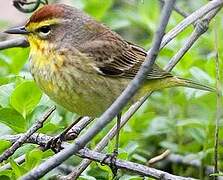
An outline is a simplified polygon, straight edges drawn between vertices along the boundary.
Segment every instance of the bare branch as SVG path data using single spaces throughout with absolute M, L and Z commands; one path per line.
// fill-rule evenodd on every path
M 181 165 L 191 166 L 195 168 L 201 168 L 203 166 L 201 162 L 201 160 L 197 159 L 192 159 L 190 155 L 183 156 L 178 154 L 170 154 L 165 160 L 164 162 L 168 162 Z M 214 166 L 205 166 L 204 169 L 206 175 L 210 175 L 210 174 L 214 173 Z M 216 178 L 219 180 L 223 180 L 223 177 L 218 176 L 220 177 Z
M 0 156 L 0 162 L 4 161 L 5 160 L 15 152 L 28 138 L 40 128 L 44 125 L 43 124 L 52 113 L 55 109 L 55 107 L 51 107 L 53 108 L 50 108 L 42 118 L 38 120 L 37 121 L 26 133 L 22 136 L 8 149 Z
M 25 155 L 23 155 L 19 157 L 14 160 L 17 164 L 23 164 L 21 163 L 25 162 Z M 9 163 L 6 164 L 0 167 L 0 172 L 11 168 L 11 164 Z
M 159 170 L 142 165 L 135 163 L 127 161 L 117 159 L 116 164 L 117 168 L 125 169 L 136 173 L 145 176 L 152 177 L 157 179 L 170 180 L 168 179 L 175 180 L 191 180 L 194 178 L 189 178 L 178 176 L 173 175 L 160 170 Z M 79 152 L 82 158 L 88 158 L 95 161 L 100 162 L 106 157 L 106 154 L 99 153 L 97 152 L 91 151 L 85 148 L 86 149 L 81 149 Z M 109 164 L 110 163 L 108 159 L 106 161 L 105 159 L 105 164 Z
M 25 48 L 23 47 L 29 47 L 29 45 L 28 41 L 24 38 L 18 38 L 16 39 L 8 40 L 0 42 L 0 50 L 6 49 L 8 48 L 21 47 Z
M 163 160 L 169 156 L 171 152 L 168 148 L 167 150 L 166 150 L 161 154 L 152 158 L 148 161 L 148 165 L 150 165 L 154 164 Z
M 174 9 L 178 14 L 179 14 L 185 18 L 188 16 L 190 15 L 186 12 L 185 12 L 180 8 L 176 5 L 175 4 Z M 159 0 L 163 5 L 165 2 L 165 0 Z
M 73 140 L 78 137 L 78 136 L 82 130 L 94 120 L 95 119 L 85 116 L 87 117 L 84 117 L 76 124 L 69 130 L 65 136 L 65 140 L 67 141 L 68 140 Z
M 165 68 L 166 71 L 171 71 L 181 59 L 188 51 L 198 39 L 198 38 L 208 30 L 208 27 L 210 22 L 219 11 L 222 7 L 222 6 L 218 8 L 213 10 L 206 15 L 203 19 L 197 22 L 194 30 L 190 36 L 185 43 L 185 44 L 171 59 L 168 64 Z
M 215 55 L 216 79 L 216 87 L 217 91 L 216 104 L 216 110 L 215 127 L 215 135 L 214 152 L 214 173 L 219 173 L 218 161 L 219 153 L 219 148 L 218 150 L 219 142 L 219 129 L 220 119 L 221 119 L 223 114 L 222 111 L 222 93 L 220 77 L 220 67 L 219 60 L 220 56 L 219 56 L 218 31 L 217 25 L 215 22 L 214 34 L 215 48 L 214 46 L 215 51 Z M 214 176 L 214 179 L 216 180 L 217 178 L 217 176 Z
M 136 163 L 118 159 L 116 161 L 116 166 L 121 169 L 125 169 L 132 172 L 145 176 L 152 177 L 157 179 L 170 180 L 168 179 L 175 180 L 194 180 L 193 178 L 189 178 L 178 176 L 173 175 L 160 170 L 159 170 L 142 165 Z M 77 155 L 83 158 L 87 158 L 94 161 L 101 162 L 104 158 L 105 160 L 106 155 L 98 152 L 92 151 L 86 148 L 85 148 L 78 151 Z M 38 134 L 36 133 L 29 137 L 26 142 L 29 143 L 34 143 L 45 147 L 48 142 L 53 138 L 44 134 Z M 17 141 L 17 140 L 24 135 L 21 134 L 19 135 L 12 135 L 3 137 L 4 139 L 9 140 L 13 142 Z M 72 145 L 63 142 L 61 148 L 70 148 Z M 108 165 L 110 163 L 108 159 L 103 162 Z
M 190 25 L 192 24 L 201 18 L 212 10 L 221 7 L 223 4 L 223 0 L 213 0 L 211 1 L 197 10 L 182 21 L 164 36 L 161 45 L 161 49 L 173 39 L 186 28 Z

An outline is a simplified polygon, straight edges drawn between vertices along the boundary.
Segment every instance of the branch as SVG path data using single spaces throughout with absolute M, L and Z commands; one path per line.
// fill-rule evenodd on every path
M 31 2 L 27 2 L 27 0 L 13 0 L 13 6 L 18 10 L 21 12 L 26 13 L 30 13 L 35 11 L 40 5 L 41 4 L 48 4 L 48 0 L 36 0 Z M 34 3 L 34 6 L 29 8 L 24 8 L 24 6 L 31 5 L 33 5 Z
M 185 44 L 171 59 L 168 64 L 164 69 L 167 71 L 171 71 L 181 59 L 188 51 L 198 39 L 198 38 L 208 30 L 209 24 L 210 22 L 220 10 L 222 7 L 222 6 L 220 7 L 215 9 L 210 12 L 201 20 L 196 23 L 194 31 L 192 33 L 185 43 Z
M 78 123 L 69 130 L 65 136 L 65 141 L 72 140 L 74 140 L 85 127 L 91 122 L 92 122 L 92 118 L 88 117 L 83 117 Z M 38 134 L 33 134 L 30 138 L 29 136 L 29 140 L 26 140 L 26 142 L 30 142 L 32 143 L 38 141 L 38 144 L 44 147 L 46 146 L 45 138 Z M 10 136 L 12 135 L 0 137 L 0 139 L 6 139 L 14 143 L 15 141 L 19 139 L 19 137 L 23 134 L 17 134 L 17 135 Z M 23 163 L 25 160 L 25 155 L 23 155 L 15 159 L 15 163 L 16 162 L 19 164 Z M 11 168 L 11 167 L 10 163 L 8 163 L 6 164 L 0 168 L 0 171 L 5 170 Z M 43 144 L 40 143 L 42 140 Z M 43 139 L 40 138 L 42 137 Z
M 173 9 L 179 14 L 185 18 L 188 16 L 190 15 L 186 12 L 185 12 L 182 10 L 176 5 L 175 4 Z M 166 0 L 159 0 L 164 6 L 165 1 Z
M 66 141 L 71 140 L 72 140 L 76 139 L 82 130 L 94 120 L 93 118 L 89 117 L 85 116 L 87 117 L 84 117 L 76 124 L 66 133 L 65 138 Z
M 43 176 L 48 172 L 59 165 L 64 161 L 74 154 L 78 152 L 78 150 L 82 148 L 99 132 L 111 121 L 126 104 L 136 92 L 143 82 L 147 75 L 152 69 L 152 66 L 154 63 L 158 54 L 163 35 L 171 13 L 175 0 L 168 0 L 165 4 L 162 13 L 161 18 L 161 22 L 157 31 L 154 38 L 152 47 L 150 53 L 148 53 L 145 61 L 142 65 L 139 71 L 135 77 L 124 91 L 116 100 L 106 112 L 102 114 L 102 115 L 94 125 L 94 126 L 89 129 L 84 135 L 77 139 L 75 143 L 68 148 L 66 148 L 47 160 L 39 166 L 35 168 L 26 175 L 21 178 L 24 180 L 37 179 Z
M 176 154 L 171 154 L 164 160 L 171 163 L 184 165 L 189 166 L 191 166 L 197 168 L 201 168 L 202 166 L 201 161 L 197 159 L 192 159 L 188 156 L 184 156 Z M 205 169 L 205 174 L 209 175 L 209 174 L 213 173 L 213 166 L 206 166 Z
M 14 160 L 17 164 L 23 164 L 21 163 L 25 162 L 25 154 L 21 156 L 20 156 Z M 11 168 L 11 165 L 8 161 L 8 163 L 0 167 L 0 172 Z
M 28 42 L 25 38 L 21 37 L 23 38 L 18 38 L 10 40 L 8 40 L 0 42 L 0 50 L 6 49 L 8 48 L 21 47 L 26 48 L 24 47 L 29 47 L 29 43 Z
M 15 152 L 28 138 L 40 128 L 44 125 L 43 124 L 52 113 L 55 109 L 55 107 L 51 107 L 53 108 L 50 108 L 42 118 L 38 120 L 37 121 L 26 133 L 22 136 L 8 149 L 0 156 L 0 163 L 5 160 Z
M 159 170 L 142 165 L 136 163 L 118 159 L 116 161 L 116 166 L 121 169 L 125 169 L 132 172 L 145 176 L 152 177 L 157 179 L 170 180 L 168 179 L 175 180 L 194 180 L 193 178 L 189 178 L 178 176 L 173 175 L 160 170 Z M 77 155 L 83 158 L 87 158 L 94 161 L 101 162 L 106 156 L 106 154 L 101 153 L 89 150 L 90 149 L 85 148 L 78 151 Z M 45 147 L 48 142 L 52 139 L 52 137 L 44 134 L 41 134 L 35 133 L 27 139 L 26 143 L 33 143 Z M 23 136 L 23 134 L 18 134 L 20 135 L 14 135 L 4 136 L 3 139 L 13 142 L 17 141 L 19 138 Z M 62 148 L 66 148 L 66 149 L 71 147 L 73 146 L 67 143 L 62 143 L 61 149 Z M 110 163 L 109 159 L 106 159 L 104 163 L 105 164 L 109 165 Z
M 222 91 L 220 78 L 220 74 L 219 53 L 219 47 L 218 40 L 219 42 L 218 35 L 218 30 L 216 22 L 215 21 L 214 36 L 215 48 L 214 46 L 215 52 L 215 58 L 216 84 L 217 93 L 216 102 L 216 110 L 215 127 L 215 134 L 214 151 L 214 172 L 215 174 L 219 173 L 218 163 L 219 153 L 219 147 L 218 149 L 219 143 L 219 131 L 220 121 L 222 117 Z M 216 180 L 217 178 L 217 176 L 214 176 L 214 179 Z
M 180 33 L 190 25 L 197 21 L 197 20 L 201 18 L 212 10 L 221 7 L 223 4 L 223 0 L 213 0 L 211 1 L 197 10 L 182 21 L 175 27 L 164 36 L 161 45 L 161 49 L 173 39 Z
M 117 159 L 116 162 L 117 169 L 118 168 L 125 169 L 136 173 L 144 176 L 151 177 L 156 179 L 169 180 L 193 180 L 193 178 L 189 178 L 178 176 L 173 175 L 160 170 L 159 170 L 135 163 L 127 161 Z M 95 161 L 100 162 L 105 159 L 106 156 L 106 154 L 99 153 L 97 152 L 91 151 L 85 148 L 86 149 L 81 149 L 79 152 L 82 158 L 88 158 Z M 105 164 L 109 165 L 110 162 L 109 159 L 106 159 L 105 162 Z

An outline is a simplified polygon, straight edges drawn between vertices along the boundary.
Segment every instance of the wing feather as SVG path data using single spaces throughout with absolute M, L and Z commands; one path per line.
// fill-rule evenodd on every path
M 146 56 L 146 51 L 142 48 L 128 42 L 117 39 L 116 41 L 109 41 L 109 37 L 108 40 L 101 40 L 89 41 L 83 44 L 80 48 L 81 52 L 85 54 L 90 57 L 94 62 L 95 67 L 101 75 L 117 77 L 133 78 L 137 73 L 140 67 L 144 61 Z M 154 64 L 152 71 L 148 74 L 147 79 L 160 79 L 173 76 L 159 67 L 158 65 Z

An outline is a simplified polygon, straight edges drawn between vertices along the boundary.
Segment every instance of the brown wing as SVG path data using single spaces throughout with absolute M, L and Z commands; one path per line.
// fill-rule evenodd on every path
M 144 60 L 145 60 L 146 54 L 145 50 L 137 46 L 125 41 L 110 39 L 115 36 L 107 37 L 106 40 L 97 40 L 84 43 L 81 47 L 81 51 L 86 54 L 93 59 L 95 65 L 95 69 L 102 75 L 117 77 L 133 78 L 135 76 Z M 152 71 L 148 74 L 147 79 L 158 79 L 172 76 L 171 74 L 163 70 L 157 65 L 155 64 L 153 67 Z

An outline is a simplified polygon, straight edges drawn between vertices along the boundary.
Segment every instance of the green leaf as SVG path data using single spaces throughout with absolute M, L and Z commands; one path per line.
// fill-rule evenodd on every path
M 12 49 L 7 49 L 0 52 L 3 54 L 0 58 L 0 62 L 3 58 L 4 61 L 3 55 L 5 56 L 5 60 L 7 57 L 7 63 L 6 61 L 8 68 L 9 72 L 13 73 L 14 74 L 18 74 L 19 72 L 23 67 L 28 58 L 29 52 L 29 48 L 24 49 L 18 48 L 10 48 Z
M 82 180 L 95 180 L 97 179 L 91 176 L 86 175 L 82 175 L 77 179 Z
M 25 162 L 26 162 L 25 166 L 27 170 L 30 170 L 36 166 L 41 162 L 43 156 L 43 152 L 39 149 L 35 149 L 31 151 L 26 154 L 26 157 Z
M 6 149 L 10 147 L 12 143 L 10 141 L 4 140 L 0 140 L 0 154 L 4 152 Z
M 142 156 L 138 154 L 133 154 L 132 157 L 133 158 L 138 161 L 144 163 L 148 162 L 147 161 L 147 159 Z
M 55 154 L 54 153 L 51 149 L 49 149 L 43 152 L 43 156 L 42 159 L 48 158 L 49 157 Z
M 172 142 L 167 141 L 163 141 L 159 144 L 164 148 L 169 149 L 173 152 L 178 152 L 178 145 Z
M 22 132 L 26 131 L 26 122 L 22 115 L 18 113 L 18 112 L 13 109 L 9 108 L 4 108 L 0 109 L 0 122 L 6 125 L 12 129 L 17 132 Z
M 14 76 L 10 75 L 8 76 L 6 76 L 0 77 L 0 85 L 8 84 L 15 81 L 17 77 L 17 76 L 12 75 Z
M 0 86 L 0 106 L 5 107 L 7 107 L 9 104 L 9 99 L 12 92 L 14 88 L 14 84 L 13 83 L 9 83 L 11 84 L 8 84 Z
M 15 174 L 15 175 L 17 178 L 23 175 L 27 172 L 23 167 L 19 165 L 11 158 L 10 157 L 9 161 L 13 171 Z
M 13 174 L 12 170 L 3 170 L 5 171 L 1 171 L 0 174 L 0 179 L 3 180 L 14 180 L 14 178 L 12 178 L 12 174 Z
M 221 173 L 213 173 L 208 176 L 214 177 L 212 176 L 223 176 L 223 173 L 219 172 Z
M 51 133 L 55 132 L 59 130 L 62 130 L 64 127 L 60 125 L 54 124 L 50 122 L 48 122 L 37 132 L 42 133 Z
M 85 3 L 85 7 L 84 10 L 88 13 L 93 16 L 97 19 L 101 19 L 107 11 L 111 6 L 113 2 L 112 0 L 101 1 L 95 0 L 85 0 L 84 3 Z
M 37 86 L 33 81 L 25 81 L 17 86 L 13 92 L 10 99 L 10 102 L 13 107 L 25 117 L 31 112 L 33 111 L 33 110 L 39 102 L 42 94 L 40 90 Z

